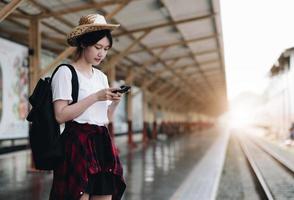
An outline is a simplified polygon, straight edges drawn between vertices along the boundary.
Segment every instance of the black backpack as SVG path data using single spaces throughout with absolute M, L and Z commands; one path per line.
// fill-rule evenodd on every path
M 39 80 L 32 94 L 29 98 L 29 101 L 32 106 L 32 108 L 27 117 L 27 119 L 30 123 L 29 135 L 29 139 L 32 152 L 33 159 L 36 169 L 45 170 L 53 170 L 64 158 L 64 149 L 62 139 L 62 135 L 60 135 L 60 126 L 55 118 L 53 105 L 52 98 L 51 81 L 55 73 L 56 73 L 60 66 L 65 65 L 71 70 L 72 76 L 72 97 L 74 101 L 70 104 L 77 103 L 79 86 L 78 79 L 76 72 L 73 66 L 66 64 L 60 64 L 54 71 L 51 77 L 47 77 Z

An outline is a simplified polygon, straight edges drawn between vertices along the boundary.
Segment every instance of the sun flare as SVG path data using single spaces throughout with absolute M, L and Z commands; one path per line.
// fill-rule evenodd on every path
M 230 112 L 229 119 L 230 126 L 233 128 L 240 128 L 248 126 L 253 124 L 254 120 L 253 112 L 253 108 L 248 105 L 244 104 L 239 104 L 241 105 L 235 106 L 233 107 Z

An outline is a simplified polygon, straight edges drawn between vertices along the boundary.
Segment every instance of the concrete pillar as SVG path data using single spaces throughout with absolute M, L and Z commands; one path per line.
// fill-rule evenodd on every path
M 38 19 L 33 19 L 30 21 L 29 34 L 29 72 L 30 88 L 29 86 L 30 94 L 31 94 L 39 78 L 40 66 L 40 62 L 41 44 L 41 40 L 40 27 L 40 23 Z
M 110 87 L 113 87 L 116 79 L 116 67 L 114 66 L 110 66 L 108 70 L 107 71 L 108 76 L 109 80 Z M 114 135 L 114 124 L 113 120 L 110 120 L 109 124 L 108 125 L 109 133 L 113 140 L 115 138 Z
M 157 139 L 157 121 L 156 117 L 157 109 L 157 103 L 155 98 L 154 98 L 152 103 L 153 119 L 153 124 L 152 137 L 153 139 Z
M 148 108 L 147 97 L 148 93 L 147 95 L 147 89 L 143 86 L 142 88 L 143 102 L 142 101 L 143 107 L 143 126 L 142 141 L 144 144 L 148 142 L 147 131 L 148 124 L 147 121 L 147 114 Z
M 40 27 L 40 23 L 38 18 L 37 18 L 30 20 L 29 35 L 29 84 L 29 94 L 32 94 L 33 91 L 39 78 L 39 74 L 40 68 L 39 69 L 40 63 L 41 41 Z M 31 159 L 31 168 L 28 170 L 32 172 L 39 171 L 35 169 L 35 165 L 34 164 L 32 156 Z
M 133 141 L 133 137 L 132 120 L 133 116 L 132 115 L 132 90 L 126 94 L 127 96 L 127 112 L 128 134 L 128 143 L 130 147 L 135 147 L 135 145 Z M 126 81 L 127 86 L 128 85 L 132 85 L 133 79 L 133 71 L 129 70 L 128 73 Z

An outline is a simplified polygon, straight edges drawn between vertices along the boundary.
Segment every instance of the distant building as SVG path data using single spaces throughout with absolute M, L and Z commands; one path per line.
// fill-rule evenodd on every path
M 270 82 L 264 94 L 265 99 L 264 110 L 264 114 L 269 123 L 267 123 L 270 134 L 280 140 L 286 140 L 289 136 L 289 129 L 294 121 L 294 48 L 290 48 L 285 50 L 271 68 L 269 74 L 270 78 Z

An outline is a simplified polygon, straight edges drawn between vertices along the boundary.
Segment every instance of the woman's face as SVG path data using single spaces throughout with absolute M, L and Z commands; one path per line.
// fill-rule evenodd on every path
M 104 58 L 106 57 L 107 53 L 110 48 L 110 44 L 108 39 L 106 38 L 108 37 L 104 37 L 95 44 L 91 46 L 86 47 L 84 50 L 84 56 L 86 61 L 91 64 L 95 66 L 95 65 L 99 65 Z

